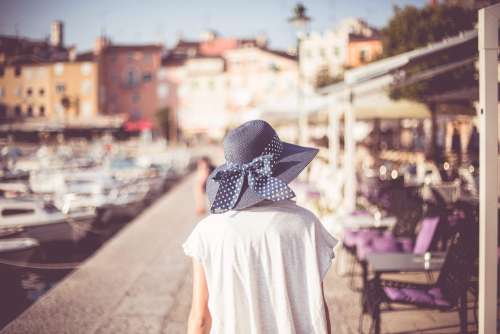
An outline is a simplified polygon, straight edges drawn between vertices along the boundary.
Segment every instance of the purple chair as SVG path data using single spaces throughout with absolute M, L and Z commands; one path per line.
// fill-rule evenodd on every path
M 368 238 L 360 238 L 356 240 L 356 250 L 358 260 L 363 261 L 366 259 L 367 254 L 386 252 L 412 252 L 416 254 L 423 254 L 429 250 L 435 238 L 436 232 L 440 221 L 439 217 L 426 217 L 421 223 L 421 227 L 414 244 L 410 238 L 398 238 L 389 233 L 385 233 L 378 236 L 371 236 Z
M 363 294 L 363 311 L 367 311 L 373 318 L 372 328 L 376 334 L 380 333 L 381 311 L 393 311 L 392 304 L 399 304 L 412 305 L 419 308 L 443 310 L 449 310 L 458 309 L 460 324 L 460 333 L 467 333 L 467 289 L 475 258 L 475 252 L 474 243 L 470 241 L 477 237 L 477 227 L 466 226 L 458 231 L 451 240 L 448 252 L 437 280 L 435 284 L 419 284 L 390 280 L 383 280 L 378 276 L 368 282 Z M 383 310 L 381 305 L 387 305 Z

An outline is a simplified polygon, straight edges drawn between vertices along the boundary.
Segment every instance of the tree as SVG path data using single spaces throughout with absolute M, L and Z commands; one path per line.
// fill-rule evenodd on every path
M 431 43 L 438 42 L 448 37 L 456 36 L 461 32 L 473 29 L 476 22 L 476 12 L 470 9 L 455 5 L 440 4 L 419 8 L 412 6 L 407 6 L 403 8 L 395 7 L 395 14 L 390 20 L 386 28 L 382 29 L 384 57 L 392 56 L 418 48 L 423 47 Z M 428 102 L 427 98 L 444 92 L 477 86 L 474 63 L 469 64 L 453 70 L 414 84 L 391 89 L 390 96 L 395 99 L 403 98 L 422 102 L 428 105 L 432 113 L 433 128 L 431 138 L 431 155 L 435 154 L 436 107 L 434 103 Z M 472 41 L 433 56 L 405 69 L 405 76 L 409 77 L 424 70 L 445 64 L 451 63 L 471 57 L 477 54 L 476 41 Z
M 317 73 L 316 75 L 314 84 L 316 88 L 320 88 L 333 84 L 340 82 L 344 79 L 342 75 L 332 76 L 329 71 L 328 67 L 322 67 Z
M 168 107 L 163 107 L 158 110 L 155 115 L 156 121 L 158 127 L 162 132 L 165 138 L 170 139 L 172 135 L 171 130 L 172 132 L 171 125 L 172 127 L 170 116 L 171 118 L 171 109 Z

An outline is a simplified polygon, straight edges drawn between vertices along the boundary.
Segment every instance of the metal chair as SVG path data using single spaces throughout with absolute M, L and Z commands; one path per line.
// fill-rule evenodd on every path
M 391 311 L 393 304 L 413 305 L 419 308 L 442 310 L 457 310 L 459 315 L 461 333 L 467 333 L 467 289 L 469 285 L 470 274 L 474 263 L 475 243 L 470 240 L 477 235 L 477 229 L 471 228 L 471 224 L 463 224 L 450 241 L 448 252 L 437 280 L 435 284 L 419 284 L 388 280 L 383 280 L 377 276 L 368 282 L 362 296 L 363 310 L 371 315 L 373 321 L 369 331 L 379 334 L 381 325 L 381 311 Z M 382 305 L 386 306 L 383 310 Z M 360 326 L 362 321 L 361 317 Z

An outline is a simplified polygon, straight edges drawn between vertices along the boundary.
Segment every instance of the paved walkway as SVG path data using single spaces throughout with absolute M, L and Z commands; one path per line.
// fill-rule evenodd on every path
M 2 330 L 0 334 L 57 334 L 61 333 L 82 334 L 106 334 L 110 333 L 131 334 L 185 334 L 191 295 L 191 273 L 190 260 L 183 254 L 181 245 L 198 219 L 193 210 L 193 196 L 194 174 L 182 182 L 143 213 L 100 249 L 96 254 Z M 340 262 L 336 261 L 325 280 L 325 294 L 329 304 L 334 334 L 346 334 L 357 333 L 360 310 L 360 294 L 348 289 L 348 279 L 337 274 L 336 267 Z M 459 324 L 457 314 L 432 311 L 407 311 L 383 314 L 383 333 L 424 333 L 419 329 Z M 425 333 L 457 333 L 457 327 L 437 329 Z M 368 329 L 369 319 L 365 318 L 365 333 Z

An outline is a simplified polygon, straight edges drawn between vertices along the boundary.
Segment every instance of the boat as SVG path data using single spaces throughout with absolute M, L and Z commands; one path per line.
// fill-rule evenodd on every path
M 65 214 L 72 214 L 81 210 L 90 209 L 94 209 L 101 223 L 105 223 L 115 218 L 126 219 L 133 217 L 144 207 L 146 197 L 151 189 L 148 178 L 139 178 L 130 176 L 124 180 L 119 180 L 107 170 L 93 170 L 76 172 L 65 177 L 65 186 L 60 188 L 60 191 L 56 192 L 54 198 L 54 205 Z
M 91 223 L 95 216 L 95 212 L 81 212 L 70 215 L 65 215 L 53 205 L 36 199 L 0 199 L 0 236 L 4 235 L 13 236 L 11 235 L 33 238 L 41 243 L 77 241 L 85 235 L 82 232 L 83 228 L 75 229 L 72 225 L 79 223 L 83 226 Z
M 13 263 L 16 264 L 21 264 L 28 263 L 31 258 L 36 250 L 41 244 L 35 239 L 31 238 L 11 238 L 9 239 L 0 239 L 0 265 L 5 264 L 9 265 Z

